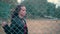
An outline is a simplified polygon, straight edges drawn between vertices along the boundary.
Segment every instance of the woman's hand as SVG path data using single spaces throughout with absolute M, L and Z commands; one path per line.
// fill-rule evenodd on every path
M 7 22 L 3 21 L 5 22 L 2 22 L 2 26 L 3 28 L 6 24 L 7 26 Z

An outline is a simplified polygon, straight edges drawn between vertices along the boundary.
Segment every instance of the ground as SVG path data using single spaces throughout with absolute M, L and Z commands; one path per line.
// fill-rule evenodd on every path
M 31 34 L 60 34 L 60 20 L 56 20 L 44 19 L 27 19 L 26 23 L 27 22 L 28 29 L 28 33 Z M 5 34 L 1 26 L 0 30 L 0 34 Z

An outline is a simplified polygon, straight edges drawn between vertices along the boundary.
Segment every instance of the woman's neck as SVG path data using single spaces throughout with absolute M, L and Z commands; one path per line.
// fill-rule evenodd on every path
M 21 18 L 23 18 L 23 16 L 19 15 L 17 15 Z

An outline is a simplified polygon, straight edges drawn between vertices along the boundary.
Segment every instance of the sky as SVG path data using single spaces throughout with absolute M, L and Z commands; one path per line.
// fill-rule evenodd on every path
M 25 0 L 17 0 L 17 1 L 19 4 L 23 1 Z

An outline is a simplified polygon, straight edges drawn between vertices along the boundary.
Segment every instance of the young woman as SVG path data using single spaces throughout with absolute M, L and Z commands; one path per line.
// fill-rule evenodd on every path
M 13 13 L 11 21 L 11 24 L 9 28 L 8 24 L 5 23 L 7 22 L 3 22 L 2 25 L 3 28 L 6 33 L 7 34 L 28 34 L 28 30 L 26 22 L 24 18 L 26 15 L 26 7 L 23 5 L 18 5 Z

